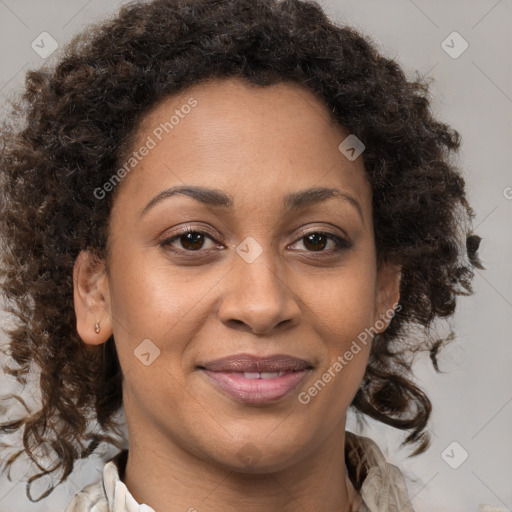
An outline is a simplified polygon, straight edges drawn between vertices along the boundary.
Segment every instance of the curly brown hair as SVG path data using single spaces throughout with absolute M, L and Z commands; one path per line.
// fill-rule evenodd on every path
M 87 457 L 103 442 L 121 447 L 114 415 L 122 407 L 122 374 L 112 337 L 100 347 L 84 345 L 76 331 L 73 304 L 72 268 L 79 251 L 89 249 L 100 258 L 106 257 L 109 219 L 115 193 L 99 200 L 93 191 L 109 180 L 120 165 L 145 114 L 161 100 L 192 85 L 209 79 L 235 77 L 263 87 L 287 80 L 302 84 L 326 103 L 335 121 L 357 136 L 366 146 L 363 156 L 367 177 L 373 191 L 373 218 L 378 261 L 393 261 L 401 266 L 400 307 L 387 330 L 375 338 L 364 378 L 352 404 L 357 411 L 409 433 L 404 442 L 416 445 L 413 455 L 423 452 L 430 442 L 426 429 L 432 406 L 426 394 L 414 383 L 411 366 L 417 351 L 428 350 L 437 372 L 437 352 L 452 336 L 439 339 L 431 334 L 434 320 L 454 314 L 457 295 L 472 293 L 473 266 L 481 267 L 477 254 L 480 238 L 471 232 L 472 211 L 466 200 L 462 175 L 450 158 L 460 145 L 460 134 L 431 115 L 428 83 L 423 79 L 408 80 L 397 62 L 381 55 L 372 41 L 351 28 L 331 21 L 316 2 L 303 0 L 157 0 L 123 5 L 118 15 L 92 27 L 74 38 L 64 49 L 55 63 L 27 73 L 25 89 L 12 102 L 12 114 L 3 124 L 0 141 L 2 277 L 2 289 L 7 311 L 12 314 L 16 326 L 8 330 L 10 355 L 18 367 L 4 367 L 4 371 L 22 383 L 34 363 L 40 368 L 41 410 L 0 424 L 0 433 L 22 431 L 24 449 L 8 459 L 6 468 L 24 451 L 36 462 L 35 448 L 45 440 L 58 455 L 57 466 L 30 478 L 26 491 L 30 500 L 30 482 L 42 475 L 61 470 L 60 483 L 67 479 L 77 459 Z M 97 421 L 102 430 L 90 432 L 90 421 Z

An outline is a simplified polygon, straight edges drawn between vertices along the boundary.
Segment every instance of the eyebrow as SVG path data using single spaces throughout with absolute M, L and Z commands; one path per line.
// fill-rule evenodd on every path
M 229 209 L 233 207 L 234 201 L 233 197 L 217 189 L 213 189 L 199 186 L 185 185 L 183 186 L 176 186 L 163 190 L 149 201 L 140 213 L 140 218 L 148 213 L 148 211 L 161 202 L 176 195 L 185 195 L 207 206 Z M 291 193 L 284 197 L 285 214 L 319 203 L 331 198 L 336 197 L 349 203 L 356 209 L 362 221 L 364 222 L 363 211 L 360 203 L 352 196 L 338 189 L 323 187 L 317 187 Z

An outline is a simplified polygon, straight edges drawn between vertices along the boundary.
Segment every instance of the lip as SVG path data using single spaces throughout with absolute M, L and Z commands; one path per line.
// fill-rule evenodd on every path
M 240 401 L 248 403 L 266 403 L 278 401 L 293 391 L 306 376 L 313 367 L 311 363 L 303 359 L 281 354 L 265 357 L 255 356 L 248 354 L 238 354 L 205 363 L 198 368 L 216 387 L 230 396 Z

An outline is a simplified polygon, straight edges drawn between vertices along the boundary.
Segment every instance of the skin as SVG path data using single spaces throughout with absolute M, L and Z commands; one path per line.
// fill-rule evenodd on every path
M 308 390 L 349 348 L 358 335 L 392 309 L 399 299 L 399 267 L 391 264 L 377 265 L 372 219 L 371 194 L 362 157 L 350 162 L 337 148 L 350 132 L 332 121 L 323 102 L 299 84 L 284 83 L 264 88 L 229 79 L 198 84 L 156 105 L 139 126 L 134 150 L 144 144 L 148 135 L 193 96 L 199 104 L 152 149 L 118 187 L 111 216 L 108 260 L 97 262 L 85 250 L 78 257 L 74 268 L 76 325 L 83 342 L 95 346 L 105 342 L 113 333 L 124 377 L 123 398 L 131 445 L 125 474 L 121 477 L 136 500 L 159 512 L 188 510 L 209 511 L 349 511 L 359 506 L 360 498 L 348 479 L 343 459 L 346 413 L 364 375 L 370 349 L 370 342 L 307 404 L 299 403 L 298 394 Z M 257 355 L 287 354 L 311 361 L 314 367 L 297 389 L 276 402 L 247 405 L 221 392 L 196 368 L 201 363 L 241 352 Z M 148 202 L 166 188 L 187 184 L 213 188 L 233 196 L 231 209 L 204 205 L 190 197 L 178 194 L 161 201 L 140 216 Z M 337 196 L 285 213 L 283 196 L 312 187 L 336 187 L 360 206 Z M 182 236 L 162 247 L 161 242 L 186 225 L 211 231 L 195 247 Z M 160 349 L 160 355 L 147 367 L 133 353 L 146 338 Z M 260 256 L 249 264 L 235 250 L 250 235 L 262 249 Z M 333 239 L 307 241 L 302 229 L 310 233 L 329 232 L 348 241 L 337 253 Z M 250 465 L 239 455 L 250 449 L 256 454 Z M 101 330 L 96 334 L 94 324 L 99 321 Z

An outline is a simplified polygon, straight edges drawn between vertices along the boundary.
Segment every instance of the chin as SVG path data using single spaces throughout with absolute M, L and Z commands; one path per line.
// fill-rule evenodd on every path
M 251 440 L 250 435 L 245 442 L 231 443 L 223 449 L 219 447 L 220 451 L 211 455 L 217 464 L 223 466 L 228 470 L 240 473 L 255 474 L 267 474 L 277 472 L 291 466 L 304 456 L 305 444 L 297 442 L 290 443 L 290 438 L 287 442 L 277 446 L 275 442 L 271 442 L 262 435 L 260 443 L 258 440 Z M 240 447 L 232 451 L 236 443 Z

